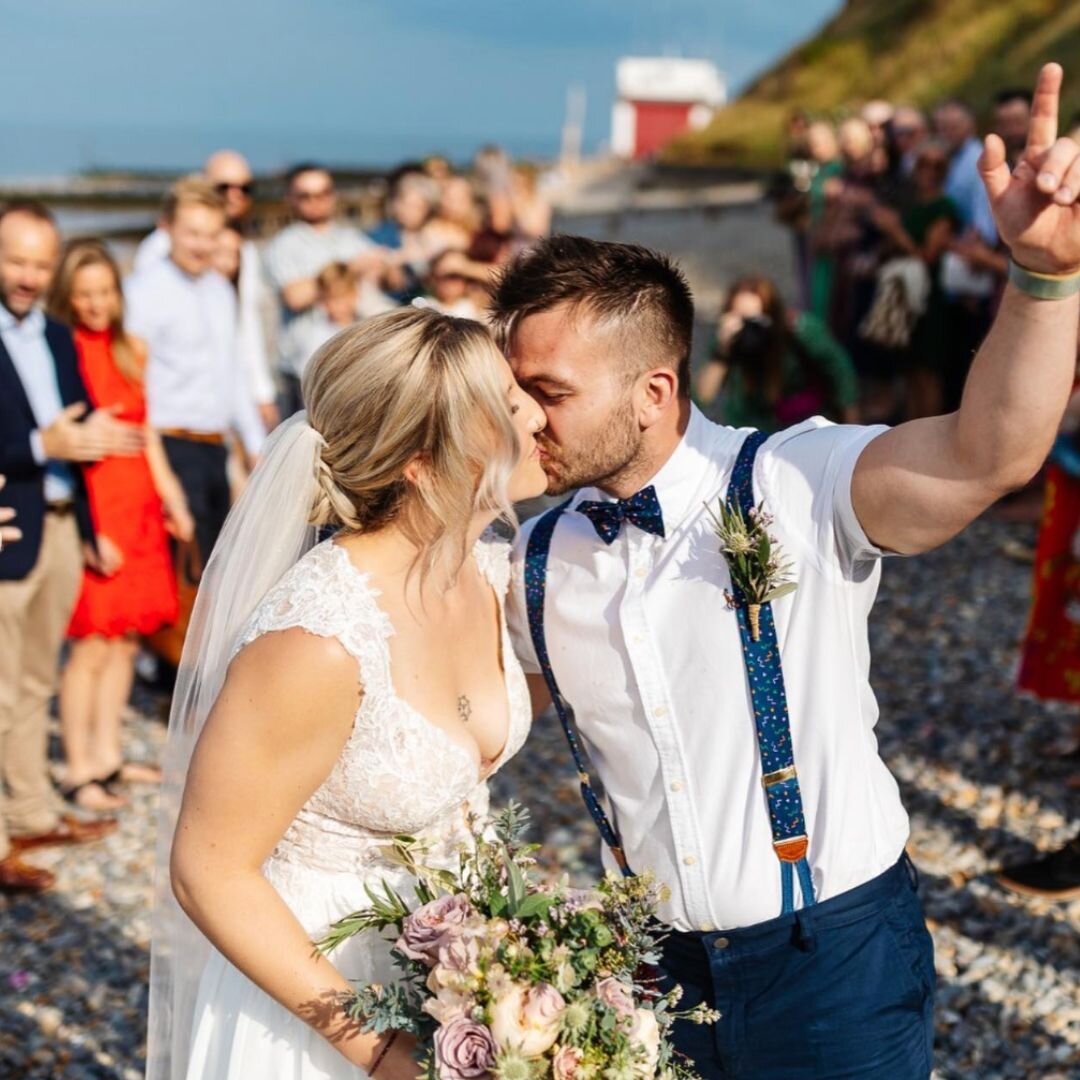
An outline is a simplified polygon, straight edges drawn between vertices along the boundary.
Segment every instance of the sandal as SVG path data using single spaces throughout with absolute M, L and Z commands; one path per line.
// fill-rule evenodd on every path
M 112 794 L 117 794 L 117 789 L 126 784 L 142 784 L 153 785 L 160 784 L 162 776 L 160 767 L 149 763 L 129 761 L 123 763 L 106 776 L 97 781 L 102 787 Z
M 63 784 L 59 786 L 59 793 L 66 802 L 79 809 L 94 811 L 103 811 L 112 810 L 128 805 L 128 800 L 110 789 L 102 780 L 92 779 L 81 783 L 72 785 Z M 82 792 L 99 792 L 94 800 L 89 802 L 80 798 Z

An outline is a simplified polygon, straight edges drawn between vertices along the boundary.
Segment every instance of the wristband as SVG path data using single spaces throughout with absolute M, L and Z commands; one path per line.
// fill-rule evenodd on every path
M 1008 273 L 1009 282 L 1026 294 L 1037 299 L 1048 300 L 1056 300 L 1068 298 L 1080 292 L 1080 272 L 1064 275 L 1045 274 L 1027 270 L 1010 259 Z
M 393 1031 L 388 1039 L 375 1058 L 368 1071 L 368 1076 L 374 1078 L 376 1071 L 391 1048 L 396 1040 L 398 1033 L 397 1031 Z

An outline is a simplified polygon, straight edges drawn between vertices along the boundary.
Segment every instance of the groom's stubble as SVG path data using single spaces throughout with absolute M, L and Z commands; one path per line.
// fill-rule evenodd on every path
M 621 486 L 627 478 L 644 469 L 645 463 L 644 435 L 637 421 L 631 387 L 628 386 L 624 395 L 616 402 L 595 433 L 564 444 L 552 443 L 542 431 L 537 440 L 544 455 L 543 467 L 548 478 L 547 495 L 557 496 L 584 487 L 595 487 L 605 490 Z

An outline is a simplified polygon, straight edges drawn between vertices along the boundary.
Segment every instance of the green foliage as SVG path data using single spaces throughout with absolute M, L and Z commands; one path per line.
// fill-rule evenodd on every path
M 873 97 L 928 107 L 946 96 L 959 96 L 973 103 L 987 121 L 994 92 L 1005 86 L 1031 86 L 1041 64 L 1056 59 L 1067 67 L 1061 114 L 1065 123 L 1080 109 L 1080 71 L 1070 69 L 1070 59 L 1080 54 L 1080 4 L 1070 0 L 865 0 L 850 0 L 822 29 L 757 78 L 735 102 L 720 111 L 707 128 L 684 136 L 669 147 L 664 157 L 672 162 L 771 167 L 782 162 L 784 120 L 795 108 L 838 120 Z

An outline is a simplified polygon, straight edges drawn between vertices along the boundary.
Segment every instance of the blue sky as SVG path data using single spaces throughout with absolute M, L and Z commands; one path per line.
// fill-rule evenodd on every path
M 482 140 L 502 141 L 518 153 L 550 153 L 557 145 L 568 84 L 579 83 L 588 91 L 586 146 L 593 149 L 607 136 L 617 57 L 669 52 L 715 59 L 736 87 L 814 28 L 840 6 L 838 0 L 785 0 L 758 5 L 715 0 L 262 0 L 0 0 L 3 46 L 0 77 L 0 175 L 43 175 L 97 165 L 187 166 L 221 143 L 234 143 L 264 169 L 310 154 L 339 162 L 382 164 L 432 148 L 463 156 Z

